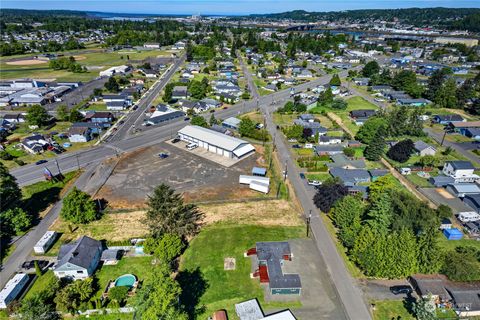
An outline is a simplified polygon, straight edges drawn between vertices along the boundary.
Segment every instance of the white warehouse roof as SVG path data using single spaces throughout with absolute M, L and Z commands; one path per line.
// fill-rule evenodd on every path
M 225 150 L 233 152 L 236 156 L 240 157 L 245 154 L 254 150 L 255 148 L 250 144 L 246 141 L 233 137 L 205 128 L 199 126 L 195 126 L 189 125 L 180 130 L 178 133 L 206 142 L 211 145 L 221 148 Z

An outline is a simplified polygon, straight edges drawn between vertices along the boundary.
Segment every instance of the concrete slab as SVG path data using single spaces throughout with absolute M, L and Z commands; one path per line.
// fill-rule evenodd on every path
M 472 209 L 464 203 L 458 198 L 453 196 L 444 189 L 442 188 L 418 188 L 418 190 L 436 204 L 439 205 L 443 204 L 451 207 L 454 214 L 458 214 L 459 212 L 472 211 Z
M 189 143 L 182 141 L 176 143 L 172 143 L 171 140 L 167 140 L 166 143 L 181 149 L 187 152 L 200 157 L 221 165 L 228 168 L 233 166 L 239 162 L 254 154 L 251 154 L 240 159 L 229 158 L 224 156 L 213 153 L 202 147 L 198 147 L 192 150 L 188 150 L 185 146 Z

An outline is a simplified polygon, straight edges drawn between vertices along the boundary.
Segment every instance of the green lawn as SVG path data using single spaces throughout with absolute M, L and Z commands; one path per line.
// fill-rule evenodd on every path
M 153 268 L 151 262 L 152 260 L 152 256 L 147 256 L 143 257 L 125 257 L 121 259 L 117 265 L 110 265 L 102 266 L 101 269 L 96 272 L 95 275 L 98 279 L 99 287 L 100 288 L 95 297 L 99 298 L 101 294 L 105 288 L 109 280 L 114 280 L 118 277 L 125 274 L 131 274 L 136 275 L 139 281 L 143 281 L 151 279 L 153 276 Z
M 56 278 L 52 270 L 49 270 L 46 272 L 41 276 L 36 278 L 35 282 L 33 284 L 25 296 L 25 298 L 30 298 L 35 294 L 40 292 L 46 289 Z
M 310 180 L 322 181 L 322 182 L 328 179 L 328 178 L 332 176 L 328 173 L 309 173 L 305 174 L 306 178 Z
M 347 104 L 348 104 L 347 111 L 363 109 L 372 109 L 377 110 L 378 108 L 377 106 L 364 99 L 364 98 L 359 96 L 355 96 L 346 100 Z
M 294 148 L 296 149 L 291 149 L 294 150 L 294 153 L 300 156 L 313 156 L 314 154 L 313 149 L 298 149 Z
M 384 320 L 399 319 L 406 320 L 415 319 L 413 315 L 409 312 L 405 306 L 404 301 L 400 300 L 395 300 L 393 301 L 378 301 L 374 302 L 376 306 L 376 310 L 373 312 L 373 316 L 374 320 Z
M 84 320 L 132 320 L 133 318 L 133 313 L 117 313 L 113 314 L 103 314 L 97 315 L 81 316 L 75 319 Z
M 438 236 L 438 240 L 439 246 L 445 250 L 445 251 L 449 251 L 453 250 L 457 247 L 462 246 L 472 246 L 480 250 L 480 241 L 478 241 L 471 239 L 465 238 L 458 240 L 447 240 L 447 238 L 442 234 L 444 233 L 439 232 Z
M 264 301 L 263 294 L 258 279 L 250 279 L 251 266 L 250 259 L 243 257 L 244 252 L 250 248 L 254 247 L 257 241 L 278 241 L 302 237 L 305 230 L 301 227 L 267 227 L 240 225 L 215 224 L 204 228 L 198 236 L 192 240 L 189 247 L 182 257 L 180 272 L 177 277 L 183 288 L 183 303 L 200 310 L 199 319 L 204 319 L 218 309 L 226 308 L 230 316 L 234 314 L 234 304 L 249 299 L 258 298 L 264 310 L 276 307 L 286 307 L 299 306 L 299 303 L 268 303 Z M 225 271 L 223 268 L 224 258 L 231 257 L 236 258 L 236 270 Z

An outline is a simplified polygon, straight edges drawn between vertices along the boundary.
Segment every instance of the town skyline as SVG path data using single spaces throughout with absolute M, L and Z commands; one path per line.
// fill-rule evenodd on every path
M 294 2 L 286 0 L 275 1 L 271 0 L 253 1 L 255 0 L 225 1 L 214 0 L 186 1 L 178 0 L 165 2 L 145 1 L 138 2 L 134 1 L 116 1 L 114 8 L 111 1 L 84 1 L 80 2 L 68 1 L 14 1 L 9 0 L 1 2 L 3 9 L 9 8 L 14 9 L 37 10 L 58 10 L 89 11 L 124 14 L 128 13 L 137 14 L 188 15 L 192 14 L 215 15 L 226 15 L 230 16 L 254 14 L 277 13 L 295 10 L 302 10 L 314 12 L 322 12 L 367 9 L 394 9 L 439 7 L 454 8 L 480 8 L 480 2 L 472 0 L 463 0 L 459 1 L 445 0 L 434 1 L 428 0 L 421 0 L 417 1 L 411 0 L 404 1 L 400 4 L 390 0 L 372 0 L 360 2 L 352 0 L 348 0 L 337 3 L 331 3 L 320 1 L 303 0 Z

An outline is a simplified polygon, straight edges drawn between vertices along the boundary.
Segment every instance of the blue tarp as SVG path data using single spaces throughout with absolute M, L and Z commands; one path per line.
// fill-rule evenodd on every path
M 252 175 L 261 176 L 265 176 L 267 171 L 265 168 L 255 167 L 253 167 L 252 171 Z
M 443 233 L 448 240 L 458 240 L 462 239 L 463 235 L 463 233 L 459 230 L 456 228 L 452 228 L 450 229 L 445 229 L 444 228 Z

